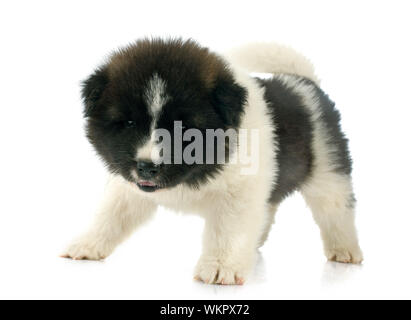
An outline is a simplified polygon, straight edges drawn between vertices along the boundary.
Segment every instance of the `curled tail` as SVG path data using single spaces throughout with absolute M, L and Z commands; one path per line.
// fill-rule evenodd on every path
M 226 55 L 230 62 L 238 66 L 243 68 L 249 72 L 266 73 L 282 73 L 293 74 L 305 77 L 319 84 L 320 82 L 317 76 L 316 76 L 313 64 L 304 56 L 290 47 L 281 45 L 274 43 L 251 43 L 230 51 Z

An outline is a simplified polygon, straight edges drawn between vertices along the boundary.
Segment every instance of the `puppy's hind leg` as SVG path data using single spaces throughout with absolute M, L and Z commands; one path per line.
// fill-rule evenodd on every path
M 363 259 L 363 255 L 359 246 L 357 234 L 354 222 L 354 210 L 355 202 L 352 189 L 351 180 L 349 176 L 332 172 L 328 172 L 316 177 L 303 187 L 301 191 L 308 205 L 312 209 L 313 216 L 320 229 L 324 245 L 325 256 L 331 261 L 346 263 L 361 263 Z
M 156 205 L 149 200 L 143 198 L 134 191 L 131 185 L 119 177 L 112 177 L 109 181 L 105 193 L 105 197 L 92 226 L 88 232 L 73 242 L 61 256 L 67 258 L 71 258 L 77 260 L 83 259 L 92 260 L 100 260 L 105 258 L 112 253 L 116 246 L 131 234 L 134 229 L 146 221 L 155 211 Z
M 268 238 L 270 232 L 273 224 L 275 223 L 275 216 L 278 208 L 278 204 L 271 204 L 270 206 L 269 204 L 269 209 L 266 216 L 266 220 L 262 230 L 258 246 L 259 248 L 263 246 Z

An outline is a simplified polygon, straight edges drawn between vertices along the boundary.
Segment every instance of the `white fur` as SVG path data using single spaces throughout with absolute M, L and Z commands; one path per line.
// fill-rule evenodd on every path
M 203 238 L 203 252 L 195 270 L 195 277 L 207 283 L 242 284 L 253 266 L 257 248 L 267 236 L 275 211 L 268 203 L 273 184 L 276 180 L 278 167 L 275 158 L 276 147 L 273 124 L 267 111 L 267 106 L 263 98 L 264 92 L 247 73 L 231 65 L 232 69 L 239 84 L 247 89 L 248 97 L 244 115 L 240 127 L 244 129 L 259 129 L 259 171 L 254 175 L 241 175 L 242 163 L 228 164 L 222 173 L 197 190 L 180 185 L 170 189 L 159 190 L 152 193 L 145 193 L 119 176 L 112 177 L 108 185 L 106 198 L 98 213 L 96 221 L 89 232 L 69 247 L 64 256 L 75 258 L 99 259 L 107 257 L 120 242 L 138 226 L 150 217 L 158 205 L 165 206 L 179 212 L 196 213 L 202 216 L 206 220 Z M 315 129 L 315 149 L 316 167 L 312 179 L 304 188 L 303 193 L 314 214 L 315 219 L 321 228 L 327 256 L 343 262 L 359 262 L 361 257 L 353 224 L 353 213 L 344 205 L 352 187 L 348 178 L 331 173 L 331 150 L 327 149 L 325 134 L 320 124 Z M 242 67 L 250 67 L 247 71 L 296 73 L 317 81 L 311 64 L 292 50 L 277 46 L 252 45 L 231 56 L 231 62 L 237 62 Z M 296 88 L 302 95 L 307 96 L 306 104 L 313 112 L 313 122 L 318 117 L 315 100 L 310 98 L 310 87 Z M 153 111 L 158 112 L 158 96 L 154 94 L 154 106 Z M 156 81 L 154 87 L 158 88 L 161 81 Z M 153 97 L 152 92 L 159 92 L 151 89 L 148 96 Z M 284 75 L 284 82 L 291 84 Z M 256 64 L 251 64 L 253 60 L 258 60 Z
M 160 157 L 160 149 L 159 149 L 154 136 L 153 131 L 151 133 L 151 138 L 141 147 L 137 150 L 135 159 L 136 161 L 141 160 L 149 160 L 154 162 L 158 160 Z
M 144 95 L 146 104 L 149 106 L 149 109 L 154 117 L 156 118 L 157 115 L 161 110 L 164 105 L 169 99 L 166 93 L 166 82 L 162 79 L 160 77 L 156 72 L 152 77 L 148 84 Z
M 305 57 L 292 48 L 274 43 L 267 43 L 261 42 L 259 43 L 251 43 L 232 50 L 226 53 L 226 57 L 234 64 L 243 68 L 249 72 L 266 73 L 278 74 L 282 73 L 299 75 L 310 79 L 318 84 L 321 82 L 316 75 L 312 63 Z

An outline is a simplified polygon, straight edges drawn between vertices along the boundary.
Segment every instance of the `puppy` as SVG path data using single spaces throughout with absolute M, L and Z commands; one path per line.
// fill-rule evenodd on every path
M 326 256 L 329 260 L 346 263 L 361 263 L 362 257 L 354 223 L 354 198 L 351 179 L 351 162 L 347 141 L 340 128 L 340 115 L 333 103 L 321 89 L 310 62 L 293 50 L 273 44 L 254 44 L 243 47 L 224 56 L 218 55 L 190 40 L 170 39 L 144 39 L 117 51 L 84 82 L 82 91 L 87 137 L 108 168 L 110 175 L 105 197 L 94 223 L 90 230 L 71 245 L 63 255 L 68 258 L 100 260 L 109 256 L 118 245 L 154 214 L 159 204 L 180 212 L 196 213 L 205 218 L 203 252 L 195 270 L 195 278 L 207 283 L 226 284 L 243 284 L 253 266 L 257 248 L 264 243 L 269 233 L 277 208 L 283 199 L 296 190 L 300 191 L 310 208 L 321 232 Z M 250 76 L 251 72 L 270 73 L 271 77 L 263 79 Z

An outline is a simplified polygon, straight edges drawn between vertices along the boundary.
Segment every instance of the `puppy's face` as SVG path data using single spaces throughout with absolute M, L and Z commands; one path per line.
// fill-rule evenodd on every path
M 221 165 L 215 164 L 188 164 L 183 161 L 175 161 L 176 133 L 195 128 L 205 134 L 206 129 L 238 129 L 246 98 L 246 91 L 235 82 L 231 73 L 223 61 L 213 54 L 191 41 L 184 42 L 179 40 L 142 40 L 112 55 L 108 62 L 97 70 L 84 82 L 82 94 L 85 106 L 87 136 L 112 173 L 120 174 L 126 179 L 137 184 L 144 191 L 150 192 L 184 183 L 192 187 L 198 187 L 221 170 Z M 170 154 L 171 163 L 153 163 L 152 156 L 158 143 L 153 132 L 158 129 L 165 129 L 170 133 L 170 147 L 161 151 Z M 190 141 L 182 142 L 183 149 Z M 176 132 L 176 123 L 181 125 Z

